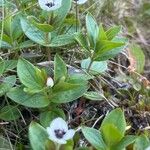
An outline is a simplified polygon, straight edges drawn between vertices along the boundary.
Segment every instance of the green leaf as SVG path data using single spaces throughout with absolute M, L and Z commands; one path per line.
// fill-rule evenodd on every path
M 104 30 L 102 23 L 99 28 L 99 37 L 98 42 L 99 42 L 103 40 L 107 40 L 107 36 L 105 31 Z
M 60 150 L 73 150 L 74 144 L 73 140 L 69 140 L 68 139 L 67 144 L 63 145 L 61 145 Z
M 96 78 L 94 76 L 83 72 L 84 73 L 73 73 L 72 72 L 71 77 L 75 79 L 79 79 L 87 81 L 91 79 L 92 79 Z
M 14 75 L 10 76 L 9 76 L 3 79 L 1 84 L 0 85 L 0 96 L 4 95 L 4 94 L 10 90 L 14 85 L 16 82 L 16 76 Z
M 101 125 L 100 130 L 106 131 L 102 128 L 105 128 L 105 125 L 111 124 L 115 126 L 117 130 L 121 133 L 122 136 L 124 136 L 125 131 L 126 127 L 126 123 L 125 118 L 123 111 L 119 108 L 112 110 L 104 119 Z
M 11 45 L 12 45 L 12 41 L 13 43 L 12 38 L 11 36 L 4 33 L 3 32 L 2 39 L 0 39 L 10 44 Z
M 46 146 L 45 150 L 56 150 L 55 145 L 51 140 L 47 140 L 46 144 L 45 148 Z
M 0 48 L 5 49 L 11 49 L 12 48 L 12 44 L 11 46 L 8 42 L 1 40 L 0 41 Z
M 106 31 L 106 35 L 108 40 L 112 40 L 120 31 L 121 30 L 121 26 L 115 26 L 111 28 Z
M 108 68 L 107 66 L 107 62 L 105 61 L 93 61 L 93 62 L 90 68 L 90 73 L 93 75 L 104 73 Z M 89 57 L 88 59 L 86 59 L 82 60 L 81 65 L 82 69 L 86 69 L 87 70 L 90 64 L 91 60 Z
M 15 85 L 16 81 L 16 76 L 14 75 L 10 75 L 12 76 L 8 76 L 4 78 L 3 83 L 4 83 L 10 86 L 11 87 L 13 87 Z
M 28 16 L 27 19 L 37 28 L 41 31 L 46 32 L 50 32 L 54 30 L 54 27 L 52 25 L 48 24 L 44 24 L 37 22 L 37 19 L 33 16 Z
M 11 25 L 13 16 L 11 15 L 7 16 L 3 21 L 4 21 L 4 29 L 7 34 L 7 35 L 11 36 Z
M 0 86 L 0 97 L 4 95 L 5 95 L 5 93 L 9 91 L 11 87 L 7 84 L 3 83 L 1 83 Z
M 144 53 L 139 45 L 133 43 L 133 44 L 130 45 L 130 47 L 129 51 L 131 56 L 129 57 L 132 57 L 134 59 L 135 63 L 135 68 L 138 73 L 143 73 L 145 64 L 145 57 Z
M 74 35 L 66 34 L 62 34 L 64 35 L 59 35 L 55 37 L 51 40 L 51 42 L 49 46 L 52 47 L 58 47 L 68 45 L 73 43 L 74 41 Z
M 63 81 L 64 77 L 61 81 L 61 78 L 60 80 L 53 88 L 53 92 L 59 92 L 62 91 L 60 92 L 65 91 L 72 90 L 79 87 L 79 84 L 74 84 L 68 83 Z
M 126 136 L 122 139 L 121 140 L 114 148 L 116 150 L 122 150 L 128 146 L 129 145 L 135 142 L 135 141 L 137 137 L 138 136 L 128 135 Z
M 9 33 L 8 35 L 4 33 L 3 32 L 2 38 L 0 40 L 0 48 L 7 49 L 8 48 L 9 49 L 13 47 L 12 44 L 12 39 Z
M 40 116 L 40 122 L 44 127 L 48 127 L 49 126 L 51 121 L 58 117 L 60 117 L 64 119 L 65 119 L 65 115 L 63 111 L 63 110 L 56 108 L 51 109 L 53 110 L 46 111 L 41 113 Z
M 105 61 L 109 59 L 113 58 L 117 55 L 123 50 L 124 50 L 124 47 L 119 47 L 121 48 L 116 48 L 107 52 L 108 53 L 104 53 L 100 55 L 93 59 L 96 61 Z
M 35 45 L 32 41 L 28 40 L 26 41 L 22 41 L 24 42 L 19 43 L 19 49 L 30 48 L 36 45 L 36 43 Z
M 106 146 L 102 138 L 101 133 L 97 130 L 93 128 L 86 127 L 82 127 L 82 132 L 84 136 L 92 146 L 99 150 L 105 150 L 106 148 Z
M 20 22 L 20 18 L 19 14 L 17 15 L 16 15 L 12 18 L 11 29 L 11 35 L 13 39 L 13 41 L 19 38 L 23 33 Z
M 19 59 L 17 66 L 17 73 L 21 82 L 28 88 L 30 89 L 34 89 L 36 92 L 36 90 L 38 91 L 42 90 L 42 89 L 46 84 L 45 85 L 46 80 L 44 76 L 42 76 L 42 74 L 41 70 L 40 70 L 36 67 L 31 64 L 31 63 L 26 60 L 22 58 L 23 59 Z
M 134 150 L 145 150 L 149 145 L 150 147 L 150 142 L 149 138 L 145 135 L 142 135 L 138 137 L 135 142 L 134 146 Z
M 67 15 L 71 8 L 72 0 L 66 0 L 68 1 L 64 1 L 66 2 L 61 4 L 63 5 L 58 9 L 55 11 L 54 12 L 55 16 L 56 16 L 54 20 L 54 26 L 58 26 L 61 25 Z
M 79 20 L 76 20 L 76 16 L 73 14 L 69 14 L 64 20 L 64 24 L 67 25 L 75 26 L 77 22 L 78 26 L 79 24 Z
M 31 23 L 26 19 L 25 18 L 21 18 L 21 26 L 24 33 L 29 39 L 41 45 L 46 46 L 50 44 L 51 36 L 51 35 L 49 32 L 47 37 L 46 38 L 46 33 L 40 30 Z
M 17 65 L 17 61 L 15 60 L 1 60 L 0 63 L 0 75 L 1 75 L 6 72 L 10 70 L 13 70 Z
M 20 113 L 18 109 L 17 108 L 17 107 L 9 105 L 10 106 L 6 106 L 1 109 L 0 110 L 0 119 L 4 120 L 5 121 L 9 121 L 18 119 L 20 117 Z
M 102 51 L 98 50 L 103 45 L 99 45 L 101 44 L 100 42 L 97 46 L 97 48 L 98 51 L 94 54 L 94 60 L 97 61 L 104 61 L 114 57 L 123 50 L 124 50 L 125 46 L 121 46 L 121 45 L 125 45 L 126 39 L 120 39 L 118 42 L 117 40 L 113 42 L 110 42 L 111 44 L 109 45 L 108 43 L 108 46 L 106 43 L 108 42 L 104 43 L 106 44 L 106 45 L 101 48 L 104 50 L 105 51 Z M 115 42 L 116 43 L 120 42 L 119 43 L 119 44 L 112 45 L 114 46 L 112 47 L 116 46 L 116 48 L 110 49 L 112 48 L 111 45 L 112 44 Z M 119 46 L 120 44 L 120 48 Z
M 29 127 L 29 137 L 31 145 L 33 150 L 45 150 L 46 142 L 48 140 L 48 136 L 46 131 L 42 126 L 35 122 L 31 122 L 30 126 Z
M 10 70 L 14 70 L 12 69 L 16 68 L 17 64 L 17 61 L 15 60 L 4 60 L 5 66 L 4 72 L 6 72 Z
M 65 103 L 70 102 L 79 98 L 87 91 L 87 86 L 83 86 L 82 84 L 82 86 L 77 88 L 73 90 L 71 90 L 60 92 L 62 91 L 54 93 L 52 95 L 51 101 L 55 103 Z
M 63 91 L 63 88 L 61 91 L 53 92 L 51 97 L 51 101 L 55 103 L 65 103 L 70 102 L 77 99 L 83 95 L 87 90 L 88 88 L 87 83 L 88 82 L 84 80 L 79 78 L 74 79 L 70 77 L 66 82 L 69 82 L 67 83 L 78 85 L 78 87 L 65 91 Z
M 119 142 L 120 142 L 120 141 L 123 137 L 123 136 L 116 126 L 113 124 L 108 123 L 106 124 L 105 124 L 101 130 L 102 136 L 106 144 L 110 147 L 114 146 L 115 145 Z
M 7 96 L 12 100 L 19 104 L 29 107 L 36 108 L 40 108 L 48 106 L 50 102 L 48 98 L 44 95 L 39 93 L 35 94 L 31 94 L 24 92 L 22 88 L 13 88 L 12 90 L 7 93 Z
M 4 61 L 1 60 L 0 63 L 0 77 L 4 72 L 5 68 L 5 64 Z
M 9 141 L 2 136 L 0 134 L 0 150 L 12 150 L 13 147 L 10 141 Z
M 96 101 L 100 101 L 104 100 L 104 95 L 101 93 L 93 91 L 91 91 L 84 93 L 84 95 L 83 96 L 88 99 L 91 100 Z
M 88 35 L 91 45 L 93 48 L 93 50 L 96 44 L 99 33 L 99 28 L 97 24 L 97 23 L 93 17 L 89 12 L 86 16 L 86 26 Z
M 54 78 L 55 82 L 58 81 L 63 77 L 64 77 L 64 80 L 67 76 L 67 68 L 65 63 L 60 57 L 60 56 L 56 54 L 54 60 Z
M 76 41 L 81 45 L 79 46 L 81 46 L 85 49 L 89 51 L 90 51 L 90 49 L 88 41 L 86 35 L 84 35 L 81 33 L 77 33 L 75 36 Z
M 97 58 L 98 56 L 104 54 L 102 53 L 106 53 L 115 48 L 121 47 L 122 46 L 126 44 L 121 42 L 116 42 L 104 40 L 100 42 L 99 43 L 99 44 L 96 48 L 96 53 L 95 54 Z

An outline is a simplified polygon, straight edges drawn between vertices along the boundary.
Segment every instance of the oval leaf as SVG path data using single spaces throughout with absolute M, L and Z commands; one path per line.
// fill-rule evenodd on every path
M 0 119 L 7 121 L 15 120 L 19 118 L 20 116 L 19 110 L 14 106 L 8 105 L 10 106 L 7 106 L 3 107 L 0 111 Z
M 93 61 L 93 62 L 90 68 L 90 73 L 94 75 L 98 74 L 103 73 L 108 69 L 107 66 L 107 62 L 105 61 Z M 91 60 L 89 57 L 88 59 L 86 59 L 82 60 L 81 65 L 82 68 L 87 70 L 90 64 Z
M 59 117 L 63 118 L 64 119 L 65 119 L 65 115 L 63 111 L 63 110 L 55 108 L 56 109 L 49 110 L 51 111 L 42 112 L 40 115 L 40 122 L 44 127 L 48 127 L 49 126 L 51 121 L 56 118 Z
M 19 104 L 29 107 L 36 108 L 40 108 L 48 106 L 50 102 L 48 98 L 44 95 L 39 93 L 37 94 L 29 94 L 25 92 L 24 92 L 22 88 L 13 88 L 9 93 L 8 91 L 7 96 L 12 100 Z
M 41 74 L 41 70 L 40 70 L 36 67 L 31 64 L 31 63 L 26 60 L 22 58 L 23 59 L 19 59 L 17 66 L 17 72 L 20 80 L 24 85 L 30 89 L 38 90 L 42 90 L 42 88 L 46 85 L 45 83 L 46 81 L 44 76 L 41 76 L 42 72 Z
M 94 146 L 96 149 L 101 150 L 105 150 L 106 146 L 102 138 L 101 133 L 97 130 L 93 128 L 86 127 L 82 127 L 82 132 L 84 136 L 89 142 L 90 144 L 91 142 L 92 146 Z
M 45 129 L 40 125 L 38 123 L 32 122 L 29 127 L 29 137 L 31 145 L 33 149 L 34 150 L 45 150 L 47 139 L 48 141 L 48 135 Z
M 101 130 L 103 130 L 105 133 L 104 127 L 105 129 L 105 125 L 111 124 L 114 125 L 121 134 L 123 137 L 125 132 L 126 127 L 126 123 L 125 118 L 123 111 L 119 108 L 116 109 L 111 111 L 104 119 L 101 125 L 100 131 Z
M 26 19 L 25 18 L 21 18 L 21 26 L 25 35 L 30 39 L 35 42 L 41 45 L 45 46 L 49 44 L 50 44 L 51 35 L 49 32 L 48 37 L 46 37 L 46 33 L 42 31 L 41 31 Z
M 54 60 L 54 78 L 55 82 L 59 80 L 63 77 L 65 77 L 66 79 L 67 75 L 67 68 L 65 62 L 61 59 L 59 55 L 56 54 Z

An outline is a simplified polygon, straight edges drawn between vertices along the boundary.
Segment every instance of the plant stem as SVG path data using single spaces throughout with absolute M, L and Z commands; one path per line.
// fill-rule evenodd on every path
M 47 53 L 48 61 L 51 61 L 51 51 L 49 47 L 45 50 L 47 50 Z M 48 24 L 51 24 L 52 22 L 53 17 L 53 13 L 52 12 L 51 16 L 48 17 Z M 47 32 L 46 35 L 46 44 L 50 43 L 49 42 L 49 32 Z
M 45 43 L 48 44 L 49 42 L 49 32 L 46 32 L 45 39 Z
M 59 150 L 61 145 L 57 143 L 55 144 L 56 150 Z
M 48 61 L 51 61 L 51 51 L 49 47 L 47 47 L 46 51 L 47 49 L 47 55 Z
M 90 63 L 87 69 L 87 73 L 89 73 L 91 67 L 93 62 L 92 58 L 90 62 Z
M 52 60 L 51 59 L 51 52 L 49 47 L 46 48 L 48 61 Z M 46 33 L 46 38 L 45 43 L 48 44 L 49 42 L 49 32 Z
M 1 27 L 2 25 L 1 29 L 0 40 L 4 39 L 3 38 L 4 28 L 4 24 L 5 12 L 4 1 L 2 1 L 2 10 L 1 8 L 2 16 L 2 23 Z M 0 42 L 0 48 L 2 46 L 2 42 Z
M 76 33 L 78 30 L 78 13 L 79 15 L 78 10 L 78 5 L 76 0 L 76 9 L 75 7 L 76 11 Z

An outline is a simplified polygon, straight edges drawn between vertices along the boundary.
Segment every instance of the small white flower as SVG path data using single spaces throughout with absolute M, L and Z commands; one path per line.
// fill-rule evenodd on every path
M 74 2 L 80 5 L 80 4 L 84 4 L 87 0 L 74 0 Z
M 48 77 L 47 80 L 46 85 L 49 87 L 53 87 L 54 86 L 54 82 L 52 78 L 50 77 Z
M 52 11 L 57 9 L 61 7 L 62 3 L 62 0 L 38 0 L 38 2 L 41 8 L 42 9 L 46 11 Z
M 73 138 L 74 134 L 75 134 L 75 130 L 71 129 L 68 129 L 67 123 L 61 118 L 59 118 L 59 117 L 55 119 L 51 122 L 50 127 L 47 127 L 47 132 L 49 136 L 49 139 L 58 144 L 64 144 L 68 143 L 66 141 Z

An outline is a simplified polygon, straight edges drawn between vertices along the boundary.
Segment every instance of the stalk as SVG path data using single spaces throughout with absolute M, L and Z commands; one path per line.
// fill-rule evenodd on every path
M 47 50 L 47 53 L 48 61 L 51 61 L 51 51 L 49 47 L 45 50 Z M 48 24 L 51 24 L 52 22 L 53 16 L 53 12 L 48 18 Z M 47 32 L 46 35 L 45 39 L 46 37 L 46 44 L 50 43 L 49 42 L 49 32 Z
M 87 69 L 87 73 L 89 73 L 91 67 L 93 62 L 92 58 L 90 62 L 90 63 Z
M 78 17 L 79 19 L 78 15 L 79 15 L 78 9 L 78 5 L 76 0 L 76 5 L 75 10 L 76 8 L 76 33 L 78 30 Z
M 61 145 L 57 143 L 55 144 L 56 150 L 60 150 L 60 147 Z

